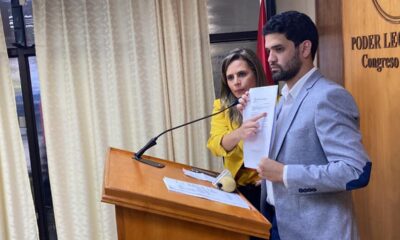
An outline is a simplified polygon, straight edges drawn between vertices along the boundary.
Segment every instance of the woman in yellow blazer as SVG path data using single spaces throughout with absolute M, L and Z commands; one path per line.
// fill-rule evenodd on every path
M 260 182 L 257 172 L 253 169 L 245 168 L 243 164 L 243 140 L 253 135 L 257 132 L 258 126 L 257 120 L 265 115 L 261 115 L 257 116 L 247 121 L 242 122 L 242 117 L 240 112 L 234 107 L 220 114 L 213 116 L 211 120 L 211 128 L 210 135 L 207 146 L 212 153 L 216 156 L 222 157 L 224 161 L 224 168 L 228 169 L 232 174 L 238 186 L 239 191 L 258 209 L 260 208 Z M 230 51 L 226 57 L 222 61 L 221 93 L 220 99 L 215 99 L 214 104 L 213 113 L 222 110 L 230 105 L 252 87 L 264 86 L 265 82 L 265 75 L 261 64 L 255 53 L 248 49 L 241 48 Z

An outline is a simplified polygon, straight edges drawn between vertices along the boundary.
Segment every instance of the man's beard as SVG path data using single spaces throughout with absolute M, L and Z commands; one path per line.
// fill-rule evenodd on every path
M 275 82 L 282 81 L 287 81 L 291 79 L 298 74 L 302 65 L 302 64 L 299 57 L 299 51 L 300 50 L 296 49 L 294 56 L 286 65 L 286 70 L 284 70 L 282 66 L 278 65 L 277 66 L 279 67 L 280 71 L 273 73 L 272 72 L 272 77 Z

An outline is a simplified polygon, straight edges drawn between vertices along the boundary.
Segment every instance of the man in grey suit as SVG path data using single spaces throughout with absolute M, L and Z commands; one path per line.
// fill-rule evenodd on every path
M 272 224 L 271 239 L 305 240 L 316 239 L 326 240 L 333 239 L 359 239 L 353 211 L 351 190 L 361 188 L 367 185 L 370 177 L 371 163 L 362 145 L 359 127 L 359 112 L 354 100 L 344 88 L 333 82 L 325 79 L 313 63 L 318 44 L 318 33 L 315 25 L 309 17 L 299 12 L 289 11 L 272 17 L 264 27 L 265 46 L 270 55 L 268 59 L 274 81 L 286 81 L 282 91 L 282 96 L 276 108 L 275 127 L 269 156 L 261 159 L 257 171 L 263 180 L 261 206 L 262 211 Z M 248 93 L 243 95 L 238 106 L 239 110 L 244 110 L 249 98 Z

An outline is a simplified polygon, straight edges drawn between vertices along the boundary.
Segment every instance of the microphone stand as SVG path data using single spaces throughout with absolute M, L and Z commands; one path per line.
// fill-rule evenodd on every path
M 166 130 L 161 133 L 155 137 L 151 139 L 150 140 L 147 144 L 134 154 L 133 159 L 149 165 L 154 167 L 161 168 L 165 167 L 165 165 L 148 159 L 142 158 L 143 153 L 153 146 L 157 144 L 157 142 L 156 142 L 158 138 L 166 133 L 176 129 L 205 119 L 221 113 L 235 106 L 239 103 L 239 99 L 237 99 L 229 106 L 217 112 L 198 119 L 180 125 Z

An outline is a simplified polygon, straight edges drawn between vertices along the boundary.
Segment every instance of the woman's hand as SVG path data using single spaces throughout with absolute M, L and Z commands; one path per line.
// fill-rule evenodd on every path
M 238 110 L 242 113 L 243 113 L 243 111 L 246 106 L 249 99 L 249 92 L 247 91 L 246 90 L 245 94 L 242 95 L 239 99 L 239 104 L 236 106 Z
M 243 140 L 256 135 L 260 127 L 258 120 L 266 116 L 268 114 L 264 113 L 261 113 L 243 122 L 241 126 L 239 128 L 235 130 L 237 132 L 238 136 L 241 140 Z
M 258 120 L 266 116 L 268 114 L 264 113 L 261 113 L 249 119 L 242 123 L 242 125 L 237 129 L 226 135 L 222 138 L 221 145 L 228 152 L 235 148 L 235 147 L 240 141 L 256 135 L 260 127 Z

